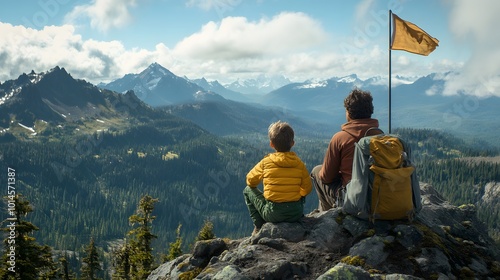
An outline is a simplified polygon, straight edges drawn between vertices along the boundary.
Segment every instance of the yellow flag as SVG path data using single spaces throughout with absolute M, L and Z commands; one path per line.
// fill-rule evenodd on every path
M 433 37 L 432 37 L 423 30 L 416 25 L 410 22 L 403 20 L 396 15 L 392 14 L 393 18 L 394 26 L 392 37 L 391 50 L 402 50 L 413 53 L 426 56 L 432 52 L 438 46 L 439 40 Z

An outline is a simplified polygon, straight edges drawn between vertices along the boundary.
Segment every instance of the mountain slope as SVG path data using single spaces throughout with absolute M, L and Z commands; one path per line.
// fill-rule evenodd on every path
M 403 127 L 441 129 L 448 132 L 452 132 L 461 137 L 473 138 L 479 136 L 484 140 L 496 138 L 495 132 L 500 130 L 500 125 L 493 116 L 497 116 L 500 105 L 500 97 L 494 97 L 482 98 L 469 95 L 465 92 L 459 92 L 455 95 L 445 97 L 442 93 L 446 77 L 431 74 L 420 78 L 413 82 L 401 82 L 392 88 L 391 97 L 392 128 Z M 357 87 L 371 92 L 375 109 L 373 116 L 379 119 L 381 127 L 388 127 L 388 90 L 386 85 L 375 79 L 361 80 L 355 75 L 345 77 L 336 77 L 325 80 L 288 84 L 263 96 L 258 102 L 268 105 L 281 106 L 293 112 L 304 111 L 304 116 L 315 111 L 329 115 L 334 122 L 342 123 L 344 114 L 343 100 L 353 88 Z
M 278 107 L 263 106 L 258 104 L 249 104 L 228 100 L 217 102 L 200 102 L 173 106 L 169 106 L 164 108 L 167 112 L 191 121 L 214 134 L 223 136 L 227 135 L 250 134 L 254 133 L 267 134 L 267 129 L 271 123 L 279 120 L 289 122 L 294 129 L 297 137 L 311 136 L 318 137 L 331 137 L 330 133 L 334 130 L 334 126 L 327 123 L 303 118 L 291 112 Z
M 218 94 L 204 89 L 196 84 L 177 76 L 157 63 L 153 63 L 139 74 L 128 74 L 123 77 L 107 84 L 100 84 L 99 86 L 106 89 L 121 92 L 125 92 L 129 90 L 133 90 L 139 98 L 147 104 L 155 107 L 176 104 L 186 103 L 203 100 L 223 100 L 224 98 Z
M 205 78 L 201 78 L 201 79 L 190 80 L 196 84 L 208 91 L 215 92 L 219 94 L 225 98 L 226 99 L 242 102 L 251 102 L 255 99 L 250 95 L 246 95 L 229 89 L 220 84 L 218 81 L 214 81 L 208 82 Z
M 18 136 L 30 131 L 29 137 L 39 134 L 50 136 L 67 134 L 94 133 L 99 130 L 120 130 L 128 127 L 132 123 L 141 123 L 143 119 L 149 120 L 160 117 L 158 113 L 137 98 L 133 92 L 121 94 L 99 88 L 85 81 L 73 79 L 63 68 L 55 67 L 48 72 L 24 74 L 17 79 L 5 82 L 0 88 L 3 98 L 0 107 L 0 126 L 4 132 L 8 132 Z

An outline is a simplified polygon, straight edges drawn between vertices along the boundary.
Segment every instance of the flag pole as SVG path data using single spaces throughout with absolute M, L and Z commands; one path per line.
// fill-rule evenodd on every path
M 389 74 L 388 81 L 388 132 L 391 133 L 391 78 L 392 80 L 391 71 L 391 43 L 392 32 L 391 28 L 392 16 L 392 10 L 389 10 L 389 19 L 388 23 L 389 31 L 389 59 L 388 61 L 389 65 L 388 76 Z

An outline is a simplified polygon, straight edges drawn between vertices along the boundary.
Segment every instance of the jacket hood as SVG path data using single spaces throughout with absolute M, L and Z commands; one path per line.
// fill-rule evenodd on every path
M 294 167 L 298 165 L 301 161 L 297 155 L 293 152 L 274 152 L 276 153 L 269 154 L 269 158 L 278 166 L 283 167 Z
M 341 128 L 344 131 L 355 137 L 359 140 L 361 138 L 365 136 L 366 131 L 370 128 L 375 127 L 379 127 L 379 123 L 377 119 L 367 118 L 369 119 L 358 119 L 352 120 L 342 125 Z

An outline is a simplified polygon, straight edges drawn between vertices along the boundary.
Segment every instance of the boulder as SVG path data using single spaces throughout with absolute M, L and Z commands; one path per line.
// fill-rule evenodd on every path
M 499 248 L 487 234 L 486 226 L 477 219 L 474 205 L 453 206 L 449 203 L 429 184 L 421 184 L 421 190 L 423 207 L 414 220 L 380 221 L 370 222 L 345 214 L 338 208 L 323 212 L 314 212 L 304 216 L 300 223 L 266 223 L 256 235 L 236 240 L 226 240 L 218 239 L 197 242 L 191 254 L 184 255 L 162 265 L 152 272 L 148 279 L 200 279 L 207 280 L 230 279 L 384 279 L 500 279 L 500 260 Z

